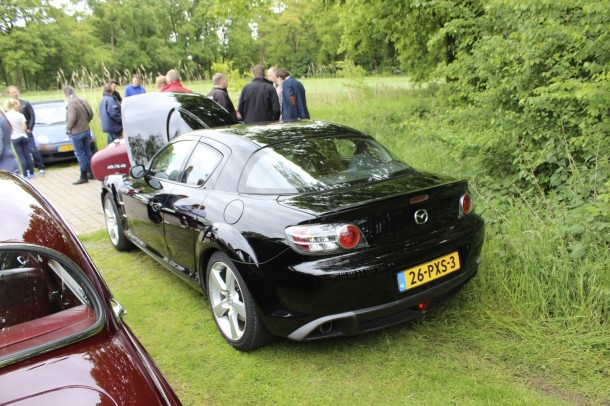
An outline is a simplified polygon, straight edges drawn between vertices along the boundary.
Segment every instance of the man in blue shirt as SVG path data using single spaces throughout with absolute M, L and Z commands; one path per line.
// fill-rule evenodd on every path
M 141 85 L 142 81 L 142 79 L 141 75 L 137 73 L 133 75 L 132 80 L 132 84 L 126 87 L 124 95 L 124 97 L 127 97 L 146 93 L 146 92 L 145 88 Z

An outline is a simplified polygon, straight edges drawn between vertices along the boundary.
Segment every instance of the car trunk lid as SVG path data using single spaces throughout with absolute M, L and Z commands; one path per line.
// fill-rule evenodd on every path
M 448 179 L 424 173 L 414 172 L 407 175 L 378 182 L 369 183 L 365 185 L 294 196 L 280 196 L 277 201 L 282 205 L 310 213 L 317 217 L 309 223 L 349 222 L 358 225 L 370 245 L 403 239 L 451 226 L 460 217 L 460 198 L 467 190 L 467 182 Z

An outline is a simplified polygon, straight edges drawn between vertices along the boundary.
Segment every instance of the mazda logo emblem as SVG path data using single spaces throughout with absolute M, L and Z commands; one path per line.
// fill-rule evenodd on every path
M 416 224 L 423 224 L 427 222 L 429 217 L 429 216 L 426 210 L 422 209 L 415 211 L 414 217 Z

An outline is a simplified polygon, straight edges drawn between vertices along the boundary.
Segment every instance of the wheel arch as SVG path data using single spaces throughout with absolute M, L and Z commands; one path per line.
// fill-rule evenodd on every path
M 105 218 L 106 216 L 106 208 L 105 203 L 106 199 L 110 200 L 112 205 L 114 206 L 113 210 L 116 211 L 117 220 L 119 228 L 120 239 L 125 241 L 114 247 L 120 251 L 128 250 L 136 246 L 136 245 L 127 232 L 128 228 L 128 222 L 123 204 L 121 204 L 120 196 L 115 182 L 108 182 L 107 178 L 102 186 L 101 194 L 101 202 Z M 105 227 L 108 227 L 107 223 Z
M 246 282 L 255 274 L 261 275 L 253 270 L 259 269 L 260 262 L 255 253 L 254 249 L 238 229 L 230 225 L 222 223 L 215 223 L 202 231 L 196 248 L 198 257 L 198 273 L 202 290 L 206 293 L 206 272 L 209 261 L 212 255 L 216 252 L 223 252 L 232 262 Z

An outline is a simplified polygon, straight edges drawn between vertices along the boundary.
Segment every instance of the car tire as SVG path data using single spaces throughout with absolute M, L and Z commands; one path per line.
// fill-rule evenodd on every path
M 258 314 L 251 295 L 243 279 L 227 255 L 221 252 L 216 252 L 211 257 L 207 265 L 206 278 L 206 286 L 208 298 L 213 317 L 219 330 L 228 343 L 238 350 L 247 352 L 265 345 L 271 341 L 272 336 L 262 322 Z
M 124 233 L 117 207 L 111 193 L 108 193 L 104 198 L 104 205 L 103 205 L 106 228 L 111 242 L 114 248 L 119 251 L 125 251 L 133 248 L 133 243 L 127 239 Z

